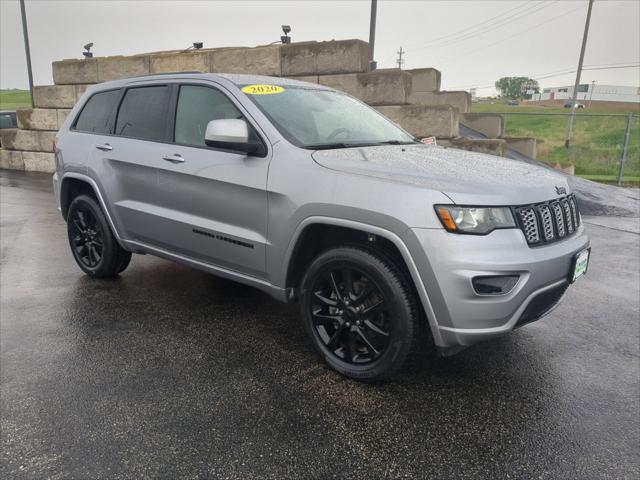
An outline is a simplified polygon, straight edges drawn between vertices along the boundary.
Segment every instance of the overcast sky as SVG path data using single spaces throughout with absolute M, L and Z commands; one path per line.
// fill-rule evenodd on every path
M 186 1 L 28 0 L 26 6 L 35 85 L 52 84 L 51 61 L 67 58 L 81 58 L 82 45 L 93 41 L 95 56 L 126 54 L 184 48 L 196 41 L 203 41 L 206 48 L 229 46 L 251 46 L 273 42 L 279 38 L 281 24 L 291 24 L 293 41 L 360 38 L 368 41 L 370 0 L 352 1 Z M 491 86 L 498 77 L 520 75 L 537 78 L 576 69 L 588 0 L 478 1 L 384 1 L 379 1 L 375 56 L 380 68 L 394 67 L 400 45 L 406 52 L 404 68 L 435 67 L 443 72 L 443 89 L 464 89 Z M 587 67 L 640 63 L 640 0 L 607 1 L 599 0 L 594 5 L 585 61 Z M 0 0 L 0 87 L 5 88 L 26 88 L 28 84 L 18 0 Z M 640 86 L 640 67 L 584 71 L 582 82 Z M 575 73 L 539 79 L 542 86 L 572 85 Z M 486 88 L 479 93 L 490 94 L 493 88 Z

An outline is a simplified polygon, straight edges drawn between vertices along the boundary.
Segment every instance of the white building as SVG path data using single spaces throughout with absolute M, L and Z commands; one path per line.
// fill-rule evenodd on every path
M 579 84 L 578 89 L 577 100 L 581 102 L 596 101 L 621 102 L 640 103 L 640 87 L 620 86 L 595 84 L 591 83 L 589 84 Z M 541 93 L 533 95 L 532 100 L 536 101 L 553 100 L 571 100 L 573 92 L 573 86 L 544 88 Z

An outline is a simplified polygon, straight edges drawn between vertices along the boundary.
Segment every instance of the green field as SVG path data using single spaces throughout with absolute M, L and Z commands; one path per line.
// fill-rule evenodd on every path
M 31 108 L 31 100 L 29 90 L 21 90 L 13 89 L 11 90 L 0 90 L 0 110 L 4 111 L 7 110 L 15 110 L 19 108 Z
M 507 136 L 528 136 L 537 138 L 537 153 L 538 159 L 545 162 L 566 164 L 571 163 L 575 165 L 576 175 L 598 181 L 609 181 L 616 178 L 622 152 L 627 119 L 623 117 L 594 117 L 582 116 L 583 113 L 627 113 L 623 107 L 610 108 L 595 107 L 586 111 L 578 111 L 574 122 L 572 147 L 567 150 L 564 146 L 564 139 L 568 116 L 505 115 Z M 640 175 L 640 118 L 635 117 L 633 122 L 624 177 L 625 181 L 635 183 Z M 568 109 L 560 107 L 520 105 L 510 106 L 503 103 L 473 103 L 472 112 L 496 112 L 500 113 L 525 112 L 567 113 Z M 638 115 L 638 107 L 634 105 L 634 113 Z

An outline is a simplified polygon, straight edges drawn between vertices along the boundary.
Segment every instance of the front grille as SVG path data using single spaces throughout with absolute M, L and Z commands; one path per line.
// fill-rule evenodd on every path
M 576 197 L 572 194 L 554 201 L 531 205 L 520 206 L 514 209 L 519 226 L 523 232 L 530 247 L 560 240 L 576 232 L 581 222 Z
M 569 286 L 568 281 L 559 286 L 542 293 L 533 298 L 527 306 L 516 324 L 516 327 L 538 320 L 548 312 L 559 302 Z

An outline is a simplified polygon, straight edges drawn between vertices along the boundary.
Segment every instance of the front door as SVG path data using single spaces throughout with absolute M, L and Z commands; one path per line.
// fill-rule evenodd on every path
M 204 143 L 205 130 L 209 121 L 217 119 L 245 118 L 240 109 L 222 90 L 204 84 L 176 85 L 174 94 L 175 116 L 171 122 L 173 143 L 162 145 L 166 149 L 157 163 L 158 179 L 157 203 L 162 224 L 159 240 L 170 251 L 236 271 L 258 277 L 265 277 L 265 258 L 267 227 L 267 201 L 266 186 L 269 157 L 260 157 L 209 148 Z

